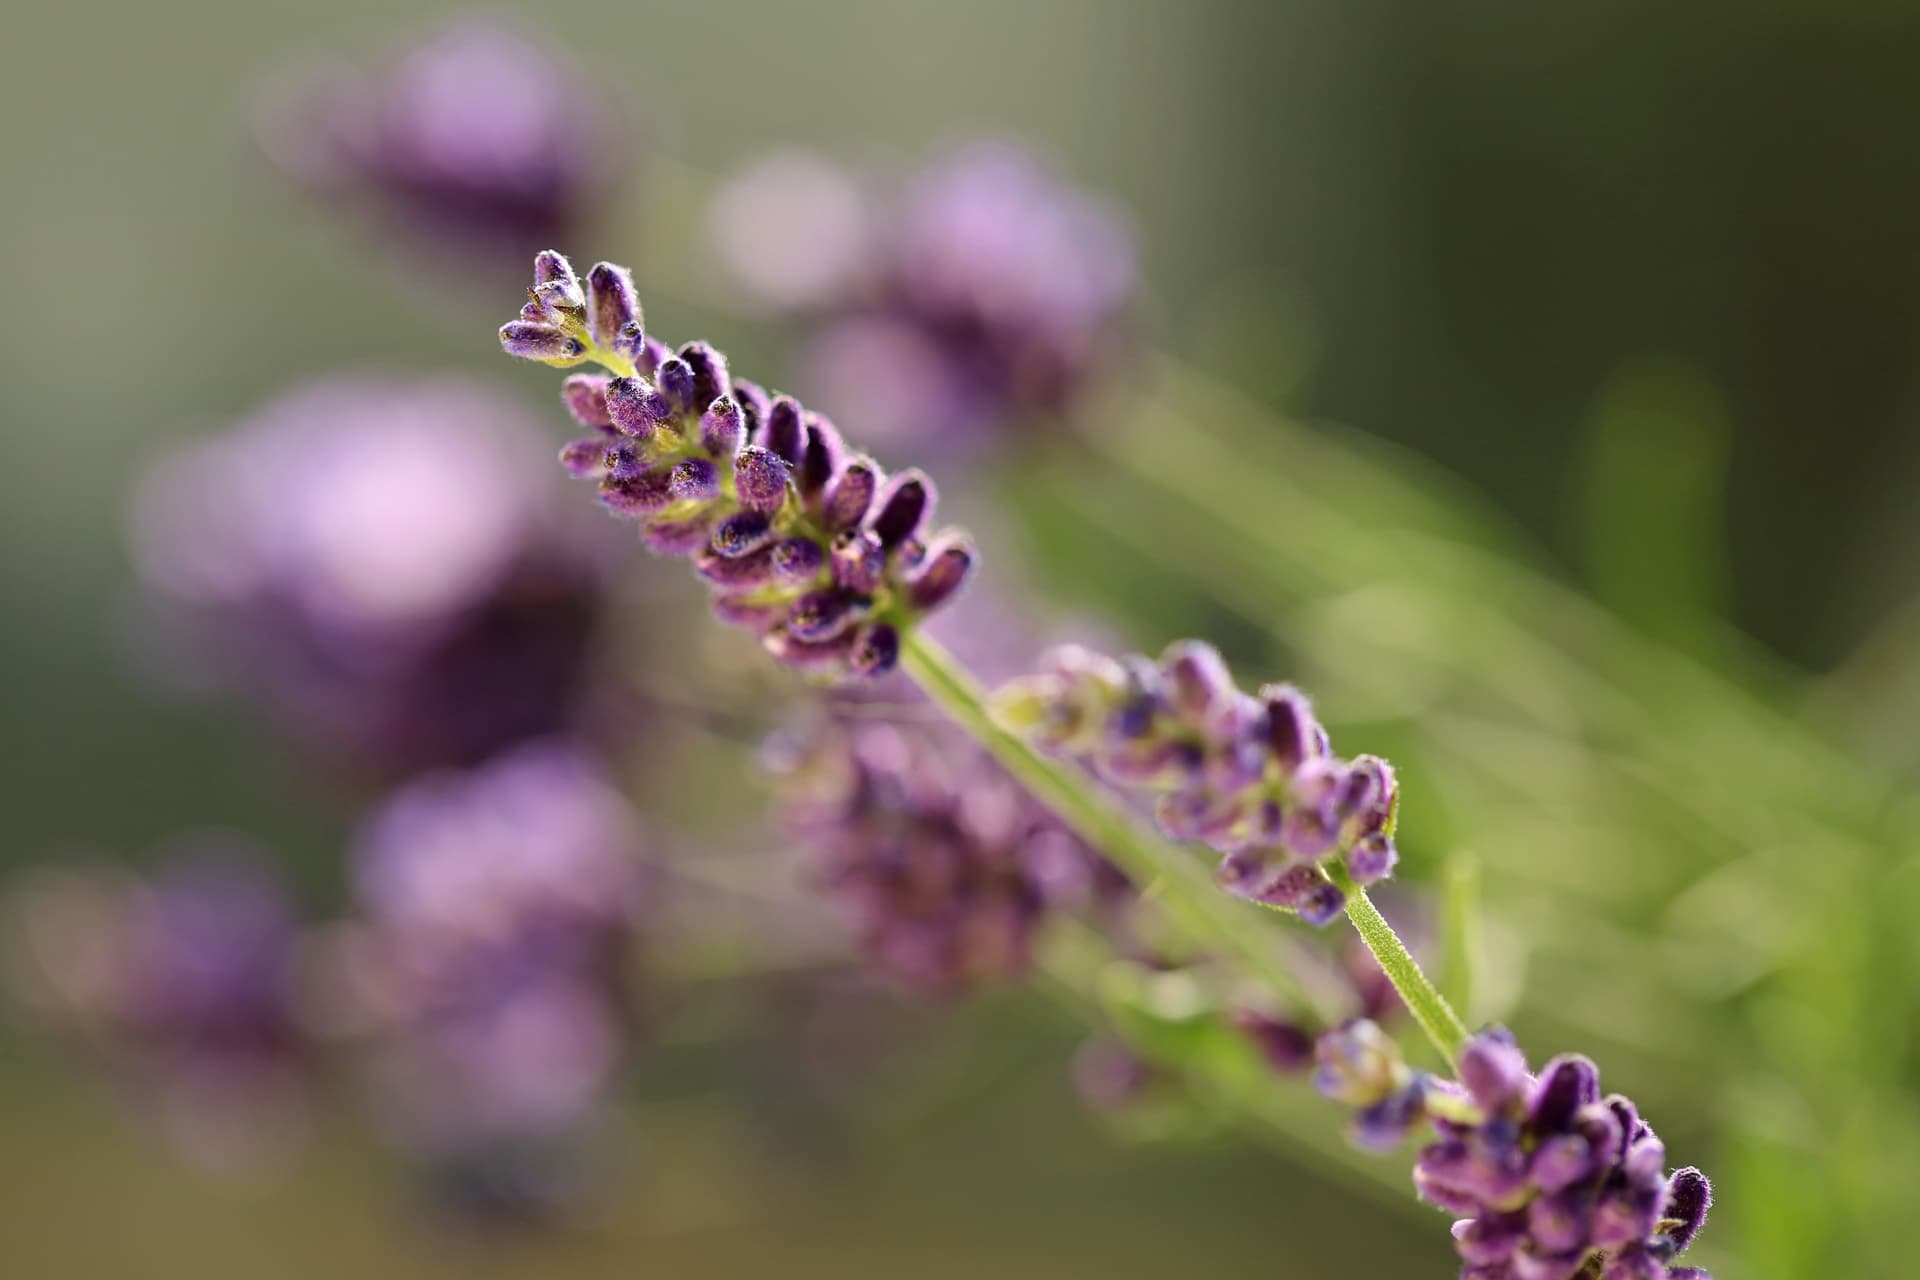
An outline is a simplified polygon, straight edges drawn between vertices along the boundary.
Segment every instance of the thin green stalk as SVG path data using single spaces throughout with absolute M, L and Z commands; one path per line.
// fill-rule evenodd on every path
M 1157 896 L 1176 923 L 1198 942 L 1227 949 L 1259 980 L 1282 987 L 1292 998 L 1311 1002 L 1310 996 L 1280 962 L 1280 952 L 1259 914 L 1220 890 L 1205 867 L 1186 851 L 1153 834 L 1096 789 L 1084 774 L 1048 759 L 993 722 L 986 709 L 984 690 L 934 641 L 915 630 L 903 641 L 901 666 L 942 710 L 1004 766 L 1027 790 L 1149 892 Z M 1469 1033 L 1359 886 L 1336 864 L 1330 873 L 1347 895 L 1349 919 L 1437 1050 L 1451 1066 Z
M 1347 896 L 1346 915 L 1418 1024 L 1451 1067 L 1457 1067 L 1458 1055 L 1469 1037 L 1468 1029 L 1423 971 L 1394 930 L 1371 901 L 1364 889 L 1353 881 L 1342 866 L 1334 864 L 1328 873 Z

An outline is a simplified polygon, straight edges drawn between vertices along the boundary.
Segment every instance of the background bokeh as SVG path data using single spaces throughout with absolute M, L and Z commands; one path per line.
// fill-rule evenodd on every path
M 1134 414 L 1238 421 L 1216 445 L 1271 462 L 1214 495 L 1243 520 L 1229 536 L 1179 495 L 1132 507 L 1152 453 L 1010 461 L 978 500 L 1019 512 L 1021 564 L 1069 605 L 1144 643 L 1210 633 L 1244 663 L 1301 665 L 1336 722 L 1370 725 L 1408 775 L 1413 874 L 1463 843 L 1486 856 L 1491 916 L 1517 936 L 1584 921 L 1531 964 L 1529 1004 L 1551 1048 L 1585 1046 L 1660 1114 L 1670 1145 L 1746 1192 L 1718 1244 L 1758 1275 L 1814 1274 L 1828 1238 L 1780 1227 L 1768 1194 L 1805 1209 L 1819 1160 L 1861 1162 L 1821 1180 L 1862 1222 L 1889 1221 L 1913 1165 L 1872 1165 L 1914 1119 L 1913 845 L 1901 833 L 1913 766 L 1920 460 L 1914 352 L 1920 329 L 1919 179 L 1911 162 L 1920 22 L 1880 4 L 1019 3 L 651 2 L 548 4 L 520 18 L 588 65 L 637 158 L 634 175 L 580 258 L 635 259 L 655 331 L 713 339 L 741 369 L 780 368 L 788 336 L 729 301 L 699 233 L 703 184 L 776 146 L 806 146 L 897 169 L 978 134 L 1018 136 L 1130 212 L 1140 236 L 1146 344 Z M 451 9 L 407 2 L 278 9 L 192 1 L 162 6 L 79 3 L 15 13 L 0 44 L 0 244 L 14 292 L 0 319 L 1 448 L 0 867 L 10 871 L 88 852 L 129 859 L 183 826 L 243 827 L 283 850 L 312 909 L 335 906 L 352 790 L 309 768 L 243 705 L 166 696 L 170 641 L 133 598 L 126 498 L 147 460 L 324 370 L 472 372 L 545 409 L 547 382 L 505 365 L 490 335 L 517 283 L 424 269 L 298 195 L 260 159 L 250 120 L 278 70 L 321 53 L 362 57 Z M 107 1088 L 16 1027 L 0 1033 L 0 1190 L 10 1207 L 4 1269 L 28 1275 L 687 1274 L 1203 1274 L 1441 1274 L 1431 1214 L 1386 1210 L 1245 1132 L 1176 1144 L 1120 1145 L 1080 1111 L 1062 1070 L 1078 1033 L 1053 1007 L 1012 994 L 908 1019 L 850 1108 L 771 1118 L 755 1060 L 784 1052 L 743 1001 L 679 1021 L 636 1067 L 595 1214 L 579 1233 L 479 1249 L 411 1222 L 405 1181 L 351 1122 L 322 1109 L 312 1155 L 281 1177 L 239 1187 L 186 1179 Z M 1512 652 L 1473 627 L 1489 601 L 1548 624 Z M 733 816 L 737 787 L 675 796 L 675 822 Z M 1488 551 L 1422 565 L 1378 527 Z M 1152 548 L 1101 525 L 1101 509 L 1138 513 Z M 1850 1275 L 1893 1263 L 1863 1228 Z

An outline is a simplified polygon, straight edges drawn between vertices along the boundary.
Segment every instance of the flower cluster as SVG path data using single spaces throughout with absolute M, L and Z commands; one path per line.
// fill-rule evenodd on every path
M 851 911 L 869 954 L 879 966 L 918 990 L 940 995 L 1019 976 L 1026 970 L 1035 933 L 1055 911 L 1113 905 L 1131 892 L 1122 877 L 991 762 L 924 729 L 855 718 L 774 739 L 766 752 L 768 765 L 779 781 L 782 819 L 812 850 L 820 882 Z
M 565 1165 L 555 1157 L 580 1139 L 612 1083 L 628 1034 L 629 977 L 642 888 L 636 820 L 611 782 L 572 746 L 553 740 L 526 745 L 472 773 L 432 775 L 402 790 L 366 824 L 353 855 L 360 920 L 344 928 L 333 953 L 341 1002 L 369 1039 L 374 1081 L 398 1136 L 443 1174 L 471 1183 L 480 1168 L 496 1195 L 518 1186 L 531 1201 L 549 1198 L 549 1188 L 523 1184 Z
M 397 776 L 434 766 L 471 763 L 519 740 L 560 729 L 572 718 L 600 608 L 600 551 L 538 468 L 542 449 L 525 409 L 484 386 L 459 379 L 332 379 L 283 395 L 237 428 L 167 455 L 149 474 L 138 497 L 132 539 L 136 563 L 156 599 L 191 627 L 195 649 L 217 663 L 222 677 L 261 700 L 302 743 L 358 772 Z
M 1441 1081 L 1408 1068 L 1389 1039 L 1374 1025 L 1360 1020 L 1325 1036 L 1318 1045 L 1320 1090 L 1333 1099 L 1360 1108 L 1355 1131 L 1368 1146 L 1390 1146 L 1425 1118 L 1439 1137 L 1418 1156 L 1414 1179 L 1421 1197 L 1461 1217 L 1452 1230 L 1466 1280 L 1708 1280 L 1705 1271 L 1673 1263 L 1703 1227 L 1711 1201 L 1710 1184 L 1697 1168 L 1666 1171 L 1664 1145 L 1626 1097 L 1600 1094 L 1598 1071 L 1588 1059 L 1571 1055 L 1553 1059 L 1535 1076 L 1509 1033 L 1497 1027 L 1473 1037 L 1460 1055 L 1459 1081 Z
M 553 50 L 500 22 L 467 19 L 453 23 L 402 50 L 372 76 L 348 64 L 295 71 L 264 109 L 258 135 L 269 160 L 306 190 L 329 202 L 352 206 L 403 233 L 409 245 L 506 267 L 545 245 L 581 232 L 619 176 L 614 158 L 623 153 L 606 135 L 607 103 L 585 89 L 586 75 Z
M 980 142 L 942 158 L 912 180 L 897 199 L 883 198 L 829 159 L 792 153 L 772 156 L 730 183 L 716 202 L 713 221 L 722 256 L 747 286 L 775 306 L 809 316 L 812 334 L 799 372 L 809 392 L 827 398 L 848 421 L 875 436 L 950 448 L 1071 411 L 1114 360 L 1135 283 L 1135 250 L 1125 221 L 1109 206 L 1067 185 L 1020 147 Z
M 675 354 L 643 333 L 639 303 L 627 270 L 604 262 L 591 269 L 584 287 L 565 258 L 549 250 L 538 255 L 529 303 L 499 334 L 508 353 L 562 367 L 596 360 L 613 376 L 574 374 L 564 384 L 564 403 L 593 434 L 567 445 L 560 456 L 570 474 L 597 482 L 602 501 L 612 512 L 638 521 L 646 543 L 660 553 L 686 555 L 715 592 L 714 610 L 724 621 L 754 629 L 777 659 L 804 670 L 871 676 L 894 667 L 904 630 L 957 593 L 976 559 L 969 538 L 955 531 L 931 532 L 935 490 L 926 475 L 911 469 L 888 476 L 872 459 L 849 452 L 832 423 L 792 399 L 730 376 L 724 357 L 704 343 L 689 343 Z
M 299 928 L 290 903 L 262 859 L 224 835 L 193 836 L 149 878 L 85 870 L 48 873 L 19 892 L 14 904 L 24 954 L 25 993 L 50 1025 L 87 1037 L 134 1091 L 151 1103 L 170 1139 L 193 1163 L 218 1169 L 266 1155 L 299 1112 L 313 1062 L 296 1010 L 294 963 Z
M 1073 645 L 1054 650 L 1041 674 L 1010 682 L 995 698 L 994 712 L 1002 725 L 1050 753 L 1083 758 L 1112 783 L 1157 793 L 1156 818 L 1174 838 L 1199 840 L 1224 853 L 1220 882 L 1236 895 L 1297 910 L 1307 922 L 1322 926 L 1340 914 L 1346 898 L 1321 865 L 1338 857 L 1355 883 L 1368 884 L 1388 876 L 1398 858 L 1392 837 L 1398 796 L 1393 769 L 1379 757 L 1336 758 L 1304 695 L 1289 685 L 1268 685 L 1256 697 L 1239 691 L 1218 652 L 1197 640 L 1170 645 L 1158 663 L 1137 655 L 1116 660 Z

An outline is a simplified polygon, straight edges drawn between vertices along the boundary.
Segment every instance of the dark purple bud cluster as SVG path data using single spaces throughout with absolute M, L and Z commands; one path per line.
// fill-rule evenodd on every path
M 1135 245 L 1124 219 L 1105 203 L 1069 185 L 1019 146 L 989 142 L 968 146 L 937 160 L 889 200 L 828 159 L 790 153 L 771 157 L 731 182 L 715 203 L 714 224 L 722 257 L 747 286 L 773 307 L 808 315 L 811 336 L 799 372 L 811 393 L 829 400 L 848 422 L 879 439 L 947 449 L 977 445 L 1029 423 L 1072 413 L 1125 352 L 1125 317 L 1136 283 Z
M 1175 838 L 1201 841 L 1225 854 L 1219 880 L 1233 894 L 1296 910 L 1308 922 L 1322 926 L 1342 913 L 1346 898 L 1321 865 L 1337 857 L 1357 884 L 1385 879 L 1398 859 L 1393 839 L 1398 792 L 1392 767 L 1379 757 L 1336 758 L 1305 697 L 1289 685 L 1268 685 L 1256 697 L 1239 691 L 1218 652 L 1197 640 L 1170 645 L 1158 663 L 1137 655 L 1116 660 L 1073 645 L 1053 651 L 1042 673 L 1012 682 L 995 696 L 995 715 L 1005 727 L 1053 754 L 1082 758 L 1115 785 L 1156 793 L 1159 825 Z
M 811 849 L 820 882 L 850 910 L 869 954 L 878 965 L 917 990 L 943 996 L 1024 975 L 1035 935 L 1053 912 L 1114 906 L 1132 897 L 1124 878 L 984 756 L 929 730 L 857 719 L 775 739 L 767 749 L 768 766 L 779 780 L 781 818 Z
M 292 906 L 263 859 L 226 836 L 201 836 L 149 878 L 83 870 L 49 873 L 21 890 L 12 904 L 26 963 L 20 967 L 26 995 L 52 1027 L 82 1035 L 146 1101 L 151 1103 L 168 1136 L 192 1162 L 219 1169 L 266 1154 L 300 1111 L 315 1058 L 297 1017 L 294 965 L 299 932 Z
M 1408 1068 L 1384 1032 L 1362 1020 L 1321 1038 L 1317 1082 L 1325 1095 L 1359 1109 L 1357 1135 L 1369 1146 L 1390 1146 L 1425 1118 L 1439 1137 L 1420 1152 L 1413 1179 L 1422 1198 L 1463 1217 L 1452 1228 L 1464 1280 L 1707 1280 L 1707 1272 L 1672 1261 L 1699 1234 L 1711 1203 L 1711 1185 L 1697 1168 L 1667 1172 L 1665 1146 L 1623 1095 L 1601 1095 L 1597 1068 L 1577 1054 L 1553 1059 L 1535 1076 L 1509 1033 L 1496 1027 L 1472 1038 L 1460 1055 L 1458 1081 L 1441 1081 Z
M 352 208 L 405 237 L 408 247 L 506 268 L 546 244 L 576 235 L 597 213 L 620 176 L 617 158 L 624 153 L 606 129 L 609 103 L 581 70 L 550 47 L 499 21 L 457 20 L 402 50 L 371 75 L 349 64 L 294 71 L 263 111 L 258 135 L 269 159 L 299 185 L 322 200 Z
M 704 343 L 689 343 L 674 353 L 644 333 L 639 305 L 626 270 L 602 262 L 581 283 L 563 256 L 548 250 L 536 258 L 535 279 L 520 318 L 500 329 L 507 352 L 564 368 L 594 360 L 611 375 L 575 374 L 563 386 L 563 402 L 591 434 L 564 447 L 560 459 L 571 475 L 596 482 L 606 508 L 639 523 L 644 541 L 659 553 L 687 556 L 714 592 L 714 611 L 723 621 L 755 630 L 779 661 L 830 675 L 874 676 L 894 667 L 905 630 L 956 595 L 972 569 L 976 553 L 965 534 L 934 527 L 935 492 L 930 478 L 912 469 L 889 475 L 872 459 L 850 452 L 831 422 L 792 399 L 731 376 L 723 356 Z
M 578 750 L 560 741 L 533 743 L 472 772 L 431 775 L 398 792 L 363 828 L 354 853 L 359 919 L 343 928 L 333 950 L 340 1000 L 367 1037 L 374 1084 L 398 1137 L 431 1163 L 454 1177 L 472 1175 L 476 1161 L 511 1182 L 528 1151 L 551 1155 L 582 1136 L 611 1088 L 629 1036 L 630 979 L 643 886 L 637 821 L 616 787 Z

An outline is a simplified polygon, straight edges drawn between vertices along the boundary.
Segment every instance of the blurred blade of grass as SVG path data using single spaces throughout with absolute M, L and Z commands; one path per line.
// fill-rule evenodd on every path
M 1442 876 L 1442 928 L 1443 958 L 1440 968 L 1441 989 L 1471 1027 L 1481 1023 L 1476 1011 L 1476 972 L 1480 964 L 1481 944 L 1479 865 L 1477 858 L 1469 852 L 1457 851 L 1447 859 Z
M 1639 361 L 1618 372 L 1601 396 L 1590 421 L 1585 479 L 1588 574 L 1595 596 L 1638 630 L 1682 650 L 1711 656 L 1723 636 L 1726 554 L 1721 530 L 1728 430 L 1726 410 L 1713 386 L 1698 369 L 1673 361 Z

